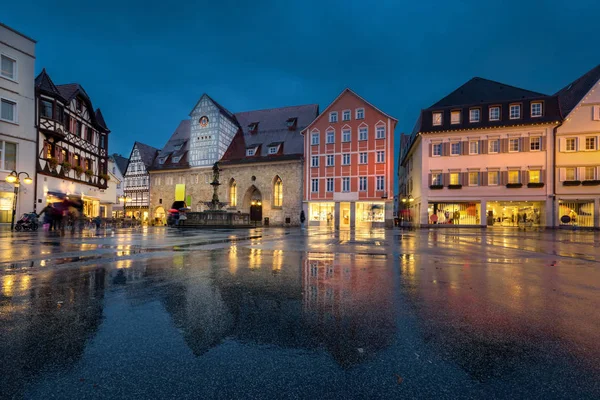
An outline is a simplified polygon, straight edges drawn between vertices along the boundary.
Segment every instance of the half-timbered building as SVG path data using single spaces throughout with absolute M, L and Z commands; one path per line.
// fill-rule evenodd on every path
M 85 216 L 97 216 L 100 211 L 100 195 L 108 186 L 108 136 L 110 132 L 99 108 L 95 109 L 88 95 L 81 85 L 76 83 L 60 85 L 55 85 L 44 68 L 35 81 L 36 109 L 36 125 L 38 130 L 36 195 L 38 206 L 60 201 L 65 198 L 82 201 Z
M 147 222 L 149 217 L 149 206 L 150 186 L 149 169 L 157 155 L 159 150 L 151 146 L 136 141 L 133 146 L 132 150 L 124 177 L 124 189 L 125 197 L 124 206 L 126 215 Z

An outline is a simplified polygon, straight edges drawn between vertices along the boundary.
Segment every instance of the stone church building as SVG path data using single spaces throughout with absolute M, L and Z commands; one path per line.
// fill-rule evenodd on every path
M 317 117 L 319 111 L 317 104 L 232 113 L 204 93 L 190 114 L 190 119 L 182 121 L 155 159 L 150 171 L 150 207 L 154 218 L 164 218 L 165 212 L 173 206 L 179 207 L 183 202 L 194 211 L 203 211 L 212 197 L 213 189 L 211 185 L 213 164 L 218 161 L 221 169 L 218 193 L 220 201 L 226 203 L 225 209 L 231 212 L 250 213 L 258 223 L 265 223 L 267 218 L 270 225 L 298 225 L 302 208 L 303 138 L 300 132 Z

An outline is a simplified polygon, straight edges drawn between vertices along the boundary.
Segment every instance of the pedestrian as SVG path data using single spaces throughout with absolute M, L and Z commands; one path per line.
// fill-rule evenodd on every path
M 54 223 L 54 219 L 56 212 L 51 202 L 45 207 L 44 207 L 38 215 L 38 219 L 42 213 L 44 214 L 43 225 L 43 229 L 48 231 L 52 230 L 52 228 Z
M 305 216 L 304 210 L 302 210 L 300 214 L 301 229 L 305 229 L 304 223 L 306 219 Z
M 100 230 L 101 222 L 101 218 L 99 214 L 97 217 L 95 217 L 93 221 L 95 225 L 96 229 L 96 231 L 98 231 Z

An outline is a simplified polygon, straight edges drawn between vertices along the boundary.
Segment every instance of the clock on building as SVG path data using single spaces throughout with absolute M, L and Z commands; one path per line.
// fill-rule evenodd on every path
M 200 126 L 205 127 L 208 125 L 209 121 L 208 117 L 206 116 L 202 116 L 199 121 Z

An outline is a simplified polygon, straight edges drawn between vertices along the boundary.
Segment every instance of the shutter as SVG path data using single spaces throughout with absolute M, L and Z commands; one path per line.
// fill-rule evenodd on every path
M 565 148 L 564 138 L 559 138 L 558 141 L 558 150 L 559 152 L 563 152 Z
M 500 180 L 499 185 L 506 185 L 508 182 L 508 171 L 500 171 Z
M 73 167 L 73 154 L 74 153 L 70 152 L 68 154 L 69 158 L 68 156 L 69 160 L 69 162 Z
M 508 151 L 508 138 L 502 138 L 504 139 L 500 139 L 500 153 L 507 153 Z
M 521 151 L 528 152 L 530 151 L 530 138 L 528 137 L 524 137 L 526 138 L 521 138 L 521 142 L 522 146 L 521 147 Z
M 54 158 L 59 159 L 60 150 L 59 146 L 56 146 L 55 144 L 54 151 L 54 155 L 53 153 Z
M 467 141 L 462 141 L 461 144 L 461 154 L 464 155 L 468 155 L 469 153 L 469 142 Z
M 540 139 L 541 143 L 541 149 L 542 151 L 546 151 L 546 144 L 547 138 L 546 136 L 542 136 Z
M 431 158 L 433 154 L 433 143 L 430 143 L 429 146 L 429 157 Z
M 481 140 L 480 143 L 480 153 L 483 154 L 488 154 L 488 140 Z
M 432 177 L 432 173 L 429 173 L 428 176 L 428 183 L 429 181 L 428 185 L 432 185 L 433 184 Z
M 600 120 L 600 106 L 595 105 L 594 107 L 593 105 L 593 120 L 597 120 L 596 121 Z
M 43 147 L 43 151 L 41 159 L 42 157 L 42 159 L 46 159 L 47 158 L 48 144 L 47 142 L 44 142 Z
M 566 180 L 566 169 L 564 168 L 560 168 L 559 171 L 559 181 L 562 182 Z
M 462 178 L 461 183 L 463 186 L 468 186 L 469 184 L 469 173 L 467 172 L 462 172 L 461 174 Z
M 443 173 L 442 176 L 442 183 L 444 186 L 448 186 L 449 184 L 449 173 Z
M 578 174 L 576 178 L 577 180 L 581 180 L 581 181 L 585 180 L 585 167 L 579 167 L 577 173 L 578 171 Z
M 546 179 L 545 173 L 546 175 L 546 170 L 542 169 L 540 172 L 540 181 L 541 183 L 545 183 L 546 181 L 545 177 Z
M 486 171 L 482 171 L 479 175 L 479 182 L 480 186 L 488 186 L 488 172 Z
M 57 147 L 58 158 L 58 162 L 61 163 L 64 161 L 62 151 L 63 150 L 59 147 Z
M 527 185 L 528 181 L 528 171 L 526 170 L 522 171 L 521 172 L 521 182 L 523 185 Z

